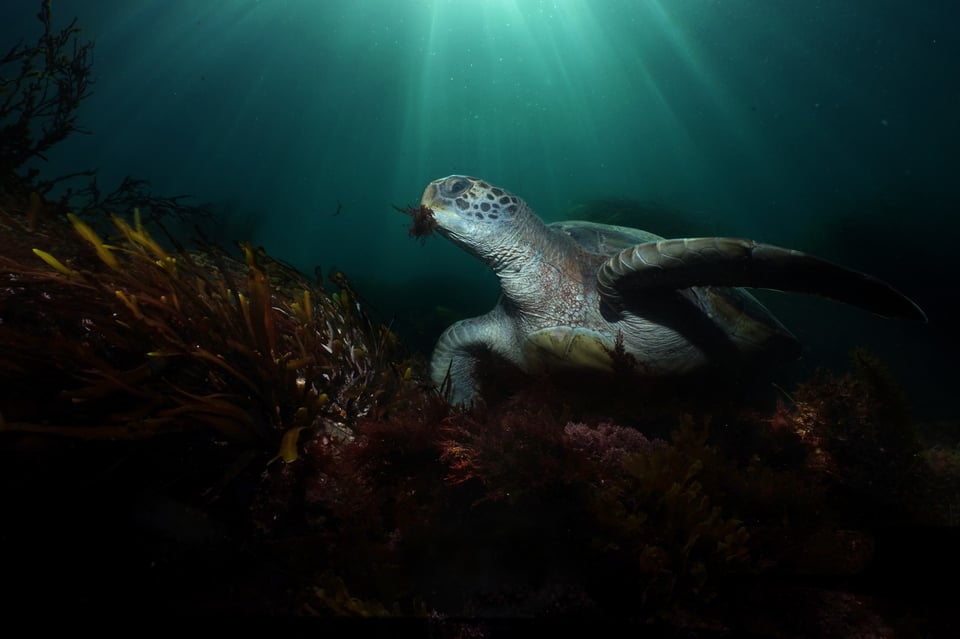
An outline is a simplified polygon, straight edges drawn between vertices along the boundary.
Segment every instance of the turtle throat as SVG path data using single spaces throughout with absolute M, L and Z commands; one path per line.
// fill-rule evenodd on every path
M 551 230 L 531 211 L 519 218 L 520 223 L 513 226 L 512 233 L 499 236 L 495 245 L 491 245 L 479 256 L 498 276 L 504 297 L 517 307 L 533 310 L 549 296 L 550 287 L 547 280 L 555 279 L 546 274 L 560 269 L 550 268 L 551 264 L 558 265 L 562 263 L 564 255 L 568 254 L 568 248 L 564 244 L 568 238 Z

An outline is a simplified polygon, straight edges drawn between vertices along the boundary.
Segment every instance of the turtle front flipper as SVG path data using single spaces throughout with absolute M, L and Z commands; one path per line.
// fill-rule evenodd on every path
M 887 317 L 926 321 L 926 316 L 919 306 L 887 283 L 868 275 L 802 252 L 738 238 L 714 238 L 676 239 L 642 243 L 624 250 L 608 259 L 598 271 L 598 287 L 603 301 L 616 311 L 623 308 L 626 301 L 641 299 L 650 292 L 682 289 L 697 286 L 716 286 L 762 288 L 813 294 L 849 304 Z
M 431 360 L 431 379 L 450 404 L 470 406 L 479 395 L 476 367 L 483 352 L 492 352 L 516 364 L 518 349 L 512 340 L 512 332 L 503 324 L 506 320 L 500 307 L 498 306 L 483 316 L 458 321 L 447 328 L 441 335 L 434 349 Z

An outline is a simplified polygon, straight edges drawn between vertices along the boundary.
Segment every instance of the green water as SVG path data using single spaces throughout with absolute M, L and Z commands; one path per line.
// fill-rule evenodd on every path
M 427 181 L 456 172 L 479 176 L 517 193 L 549 220 L 564 218 L 581 203 L 598 198 L 630 198 L 665 210 L 678 233 L 739 235 L 819 253 L 888 278 L 937 315 L 953 311 L 930 278 L 956 272 L 945 237 L 957 231 L 960 60 L 954 3 L 946 1 L 774 0 L 226 0 L 146 2 L 61 0 L 53 5 L 59 23 L 75 16 L 96 41 L 96 87 L 79 115 L 90 136 L 75 136 L 56 150 L 43 170 L 55 173 L 93 166 L 105 187 L 128 174 L 147 179 L 159 193 L 189 193 L 221 212 L 216 231 L 224 240 L 248 238 L 310 273 L 317 266 L 343 269 L 383 315 L 402 321 L 419 312 L 415 334 L 427 345 L 450 319 L 491 308 L 497 296 L 495 281 L 481 265 L 435 236 L 422 245 L 407 236 L 408 221 L 392 207 L 416 202 Z M 815 316 L 797 330 L 823 347 L 836 341 L 832 322 L 817 323 L 823 307 L 789 302 L 777 310 Z M 34 2 L 22 2 L 0 29 L 7 38 L 37 33 Z M 903 336 L 864 318 L 884 346 Z

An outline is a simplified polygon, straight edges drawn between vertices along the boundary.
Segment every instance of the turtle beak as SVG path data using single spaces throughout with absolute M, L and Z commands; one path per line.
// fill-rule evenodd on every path
M 439 185 L 444 180 L 435 180 L 427 185 L 423 193 L 420 204 L 429 208 L 434 212 L 434 216 L 441 228 L 445 226 L 444 221 L 457 217 L 456 212 L 451 212 L 451 203 L 448 198 L 443 197 L 440 192 Z
M 440 203 L 437 197 L 437 186 L 438 180 L 435 180 L 427 185 L 423 193 L 420 204 L 427 207 L 432 208 Z

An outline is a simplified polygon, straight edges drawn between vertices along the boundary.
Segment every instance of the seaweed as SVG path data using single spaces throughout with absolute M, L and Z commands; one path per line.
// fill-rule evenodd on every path
M 1 371 L 6 383 L 25 388 L 15 407 L 4 406 L 7 431 L 55 433 L 62 436 L 134 438 L 193 428 L 210 428 L 226 439 L 276 447 L 285 461 L 296 459 L 296 442 L 302 431 L 348 429 L 360 416 L 383 411 L 412 375 L 391 331 L 368 318 L 345 278 L 338 275 L 339 289 L 331 293 L 246 242 L 240 245 L 242 260 L 208 244 L 201 251 L 167 250 L 150 235 L 137 216 L 132 224 L 114 216 L 115 237 L 108 242 L 78 217 L 69 214 L 70 226 L 51 222 L 36 236 L 12 215 L 5 215 L 0 277 L 5 284 L 0 339 L 5 355 Z M 24 248 L 38 241 L 51 250 Z M 39 382 L 54 379 L 58 386 Z
M 94 40 L 84 40 L 76 18 L 60 29 L 55 28 L 50 0 L 41 0 L 37 17 L 42 26 L 42 32 L 33 43 L 18 42 L 0 57 L 0 195 L 9 203 L 31 198 L 31 226 L 35 226 L 37 216 L 40 212 L 63 214 L 70 211 L 82 217 L 96 217 L 106 219 L 115 214 L 131 215 L 138 208 L 146 222 L 172 217 L 182 222 L 210 218 L 212 214 L 208 207 L 189 203 L 190 195 L 163 196 L 152 192 L 147 182 L 128 175 L 112 191 L 104 192 L 99 186 L 95 169 L 82 169 L 54 177 L 44 176 L 35 162 L 46 162 L 49 151 L 74 135 L 91 133 L 78 122 L 78 112 L 82 103 L 91 96 L 95 79 L 93 73 Z M 89 181 L 78 189 L 68 185 L 79 177 Z M 57 196 L 54 189 L 67 184 Z
M 787 429 L 798 436 L 808 452 L 807 462 L 811 470 L 827 478 L 833 485 L 833 495 L 838 509 L 859 513 L 865 523 L 873 520 L 910 521 L 917 513 L 916 492 L 923 481 L 918 456 L 920 448 L 916 428 L 910 419 L 904 395 L 889 371 L 882 363 L 863 349 L 854 349 L 850 355 L 852 370 L 843 376 L 819 368 L 810 380 L 800 384 L 792 394 L 786 395 L 788 401 L 779 400 L 776 411 L 767 421 L 776 429 Z
M 412 217 L 412 224 L 409 230 L 409 236 L 418 238 L 422 241 L 436 230 L 438 224 L 435 218 L 434 210 L 422 204 L 418 206 L 407 205 L 406 207 L 401 207 L 394 205 L 394 209 Z
M 93 40 L 81 40 L 82 30 L 75 19 L 62 29 L 54 29 L 50 0 L 43 0 L 37 16 L 42 25 L 42 33 L 34 43 L 19 42 L 0 57 L 0 191 L 22 196 L 34 189 L 42 193 L 52 188 L 54 182 L 37 183 L 38 170 L 34 167 L 28 169 L 25 175 L 19 175 L 30 161 L 45 160 L 49 150 L 73 134 L 86 132 L 77 122 L 77 112 L 82 101 L 90 95 L 95 81 L 92 74 Z M 8 73 L 7 69 L 15 69 L 15 73 Z
M 724 631 L 750 617 L 743 602 L 764 598 L 772 576 L 788 584 L 815 576 L 855 579 L 869 566 L 875 549 L 873 524 L 896 519 L 924 477 L 914 471 L 912 426 L 892 375 L 866 353 L 857 353 L 849 375 L 817 374 L 769 411 L 739 406 L 669 401 L 669 410 L 651 404 L 636 412 L 574 394 L 572 386 L 530 385 L 464 411 L 447 405 L 393 333 L 367 316 L 357 292 L 341 272 L 330 275 L 331 291 L 247 243 L 235 254 L 201 241 L 197 250 L 164 249 L 137 219 L 114 218 L 111 234 L 95 230 L 77 217 L 41 221 L 33 231 L 26 222 L 28 203 L 14 211 L 0 210 L 2 306 L 0 378 L 13 392 L 3 399 L 1 441 L 19 443 L 65 437 L 85 443 L 142 441 L 158 458 L 153 467 L 188 455 L 205 437 L 253 455 L 204 455 L 220 491 L 232 481 L 246 483 L 245 498 L 219 501 L 241 527 L 244 543 L 277 564 L 268 574 L 285 588 L 269 605 L 307 615 L 445 618 L 500 616 L 626 618 L 639 624 Z M 928 454 L 921 459 L 941 468 L 945 490 L 956 490 L 951 456 Z M 781 611 L 791 608 L 782 586 L 775 586 Z M 669 438 L 658 436 L 673 415 Z M 630 415 L 628 426 L 609 414 Z
M 108 219 L 113 215 L 132 215 L 136 209 L 146 225 L 162 221 L 169 218 L 195 225 L 200 221 L 213 219 L 214 214 L 208 206 L 191 203 L 192 196 L 188 194 L 169 195 L 160 195 L 152 191 L 148 181 L 127 175 L 112 191 L 105 192 L 99 187 L 95 174 L 90 172 L 91 178 L 86 185 L 75 190 L 71 188 L 66 190 L 59 200 L 61 209 L 70 208 L 82 217 L 97 219 Z
M 864 350 L 853 352 L 850 373 L 819 371 L 767 409 L 732 400 L 728 386 L 703 382 L 692 392 L 650 384 L 639 390 L 630 374 L 633 363 L 612 350 L 617 369 L 603 390 L 576 378 L 507 381 L 491 366 L 493 392 L 469 411 L 450 407 L 428 380 L 422 360 L 370 314 L 343 272 L 313 280 L 249 242 L 228 250 L 200 237 L 189 251 L 160 224 L 165 215 L 193 215 L 180 196 L 157 199 L 139 179 L 127 178 L 116 192 L 103 193 L 95 182 L 55 203 L 46 199 L 52 184 L 23 166 L 76 131 L 75 106 L 89 93 L 92 44 L 81 43 L 75 22 L 57 35 L 45 1 L 40 14 L 45 32 L 37 46 L 15 46 L 0 63 L 21 65 L 21 77 L 2 81 L 1 144 L 12 146 L 0 180 L 0 437 L 3 497 L 12 514 L 4 534 L 22 598 L 49 603 L 64 589 L 41 575 L 74 575 L 74 588 L 95 568 L 117 585 L 95 591 L 113 608 L 130 604 L 203 610 L 218 595 L 231 611 L 263 610 L 338 617 L 410 616 L 437 620 L 437 631 L 471 632 L 456 619 L 503 617 L 629 619 L 645 629 L 658 622 L 687 633 L 761 631 L 770 620 L 790 614 L 803 628 L 867 630 L 888 622 L 861 593 L 872 580 L 880 534 L 888 525 L 956 525 L 960 479 L 955 424 L 945 424 L 944 443 L 925 443 L 891 371 Z M 140 517 L 150 504 L 182 506 L 162 531 L 178 538 L 176 549 L 121 525 L 129 499 Z M 413 236 L 424 238 L 437 228 L 432 210 L 409 205 Z M 904 547 L 911 561 L 929 540 L 921 531 Z M 167 563 L 170 581 L 156 586 L 155 556 Z M 151 566 L 148 577 L 129 570 L 131 555 Z M 858 610 L 860 627 L 850 629 L 841 613 Z M 237 564 L 251 571 L 242 589 L 234 580 Z

